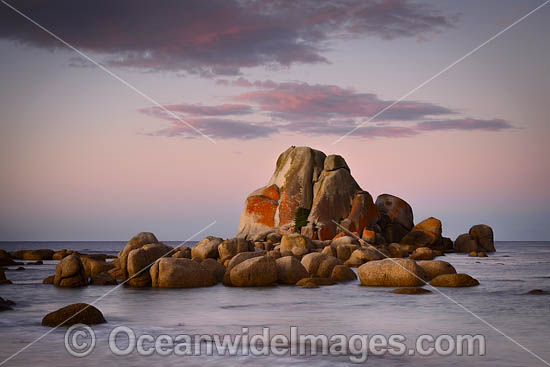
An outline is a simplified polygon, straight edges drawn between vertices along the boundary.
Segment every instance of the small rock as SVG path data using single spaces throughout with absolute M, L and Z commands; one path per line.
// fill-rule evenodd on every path
M 297 282 L 296 285 L 299 286 L 303 286 L 308 283 L 312 283 L 316 285 L 317 286 L 325 286 L 336 285 L 337 283 L 333 280 L 329 278 L 323 278 L 312 277 L 308 278 L 304 278 Z
M 546 291 L 541 289 L 534 289 L 528 292 L 527 293 L 527 294 L 534 295 L 550 295 L 550 291 Z

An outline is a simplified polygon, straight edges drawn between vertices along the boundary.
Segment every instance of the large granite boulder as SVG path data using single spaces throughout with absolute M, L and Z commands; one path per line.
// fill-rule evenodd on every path
M 139 248 L 133 250 L 128 254 L 127 265 L 128 280 L 126 284 L 133 287 L 144 287 L 151 286 L 151 278 L 148 270 L 153 263 L 158 259 L 165 256 L 170 256 L 172 248 L 161 243 L 154 243 L 152 244 L 147 244 Z
M 156 288 L 188 288 L 212 286 L 216 284 L 216 278 L 214 273 L 205 267 L 201 266 L 200 262 L 185 258 L 162 257 L 156 261 L 149 271 L 152 286 Z
M 218 247 L 224 240 L 221 238 L 211 236 L 207 236 L 207 237 L 196 244 L 191 250 L 191 256 L 194 260 L 196 258 L 202 260 L 209 258 L 217 259 L 219 256 Z
M 366 286 L 404 287 L 418 287 L 425 284 L 424 280 L 426 276 L 424 271 L 414 260 L 402 259 L 383 259 L 385 260 L 370 261 L 358 268 L 358 273 L 361 285 Z
M 258 257 L 254 257 L 246 260 L 233 267 L 230 272 L 230 280 L 232 285 L 238 287 L 257 287 L 273 285 L 277 282 L 277 267 L 276 262 L 271 256 L 262 256 Z
M 155 243 L 159 242 L 155 235 L 149 232 L 141 232 L 130 239 L 127 243 L 123 249 L 118 255 L 120 271 L 124 280 L 128 278 L 127 263 L 128 256 L 130 252 L 143 246 L 147 244 Z
M 309 276 L 309 275 L 306 269 L 299 260 L 292 256 L 287 256 L 276 259 L 277 273 L 277 279 L 278 283 L 283 284 L 296 284 L 300 280 Z
M 444 261 L 438 260 L 428 260 L 424 261 L 418 261 L 417 264 L 423 269 L 426 276 L 426 280 L 430 280 L 440 275 L 449 274 L 456 274 L 456 269 L 449 263 Z
M 231 282 L 230 273 L 233 268 L 246 260 L 256 257 L 264 256 L 264 252 L 259 252 L 253 251 L 255 252 L 245 252 L 239 253 L 230 260 L 227 265 L 223 280 L 224 285 L 231 286 Z
M 59 262 L 56 266 L 56 273 L 54 277 L 53 284 L 57 286 L 64 287 L 77 287 L 86 286 L 88 283 L 86 275 L 85 269 L 79 256 L 73 254 L 66 257 Z
M 45 316 L 42 321 L 42 326 L 56 327 L 61 326 L 69 326 L 77 324 L 83 324 L 88 325 L 106 323 L 106 321 L 100 310 L 91 305 L 83 303 L 79 303 L 66 306 L 50 313 Z
M 213 274 L 217 282 L 221 282 L 223 280 L 225 273 L 226 270 L 224 266 L 217 261 L 211 258 L 209 258 L 204 260 L 200 263 L 203 268 L 204 268 Z
M 247 238 L 270 227 L 278 227 L 292 223 L 298 208 L 311 208 L 313 200 L 313 185 L 323 168 L 325 153 L 306 147 L 296 147 L 292 146 L 279 156 L 274 173 L 266 186 L 253 192 L 246 201 L 239 222 L 239 228 L 237 236 Z
M 348 230 L 355 233 L 363 234 L 364 229 L 369 229 L 374 227 L 380 219 L 380 213 L 378 207 L 374 204 L 372 196 L 366 191 L 357 191 L 352 203 L 351 211 L 347 219 L 350 221 Z
M 378 223 L 382 230 L 382 234 L 389 243 L 396 242 L 400 242 L 403 237 L 414 227 L 413 216 L 413 212 L 411 206 L 406 202 L 400 198 L 389 194 L 383 194 L 378 196 L 375 203 L 380 213 L 380 219 Z
M 336 225 L 333 221 L 338 222 L 345 219 L 349 216 L 356 193 L 362 190 L 351 175 L 349 168 L 347 166 L 333 170 L 323 170 L 313 188 L 313 201 L 308 219 L 308 222 L 317 228 L 317 238 L 321 240 L 331 239 L 339 232 Z
M 426 247 L 430 248 L 440 242 L 442 238 L 442 225 L 440 220 L 434 217 L 430 217 L 415 225 L 410 232 L 401 239 L 400 243 L 406 245 L 411 246 L 411 248 L 415 248 Z
M 469 233 L 472 239 L 476 241 L 477 245 L 478 251 L 491 252 L 495 252 L 493 231 L 491 227 L 487 225 L 483 224 L 478 224 L 470 228 Z

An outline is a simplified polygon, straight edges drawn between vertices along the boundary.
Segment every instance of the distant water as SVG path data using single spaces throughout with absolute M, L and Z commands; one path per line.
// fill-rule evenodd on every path
M 289 333 L 290 326 L 299 326 L 300 333 L 325 334 L 404 334 L 409 346 L 419 334 L 484 334 L 488 340 L 486 356 L 401 356 L 369 356 L 367 366 L 540 366 L 545 365 L 469 313 L 439 294 L 412 296 L 391 294 L 389 288 L 369 288 L 353 283 L 310 289 L 288 286 L 279 286 L 261 289 L 231 288 L 220 285 L 208 288 L 184 289 L 136 289 L 121 287 L 104 298 L 96 305 L 104 314 L 109 323 L 93 327 L 97 335 L 97 344 L 91 355 L 79 359 L 68 354 L 64 348 L 64 330 L 57 329 L 8 362 L 6 366 L 29 366 L 46 364 L 54 366 L 137 365 L 255 366 L 260 365 L 287 366 L 349 366 L 348 357 L 311 356 L 307 357 L 196 357 L 160 356 L 142 357 L 136 354 L 125 357 L 114 357 L 107 347 L 108 333 L 117 325 L 129 325 L 137 334 L 150 333 L 155 335 L 202 334 L 226 333 L 239 334 L 243 326 L 250 326 L 250 334 L 260 333 L 263 326 L 270 326 L 273 333 Z M 458 271 L 470 274 L 479 280 L 482 285 L 472 288 L 440 289 L 446 294 L 545 360 L 550 360 L 550 344 L 548 334 L 550 322 L 550 296 L 524 295 L 531 289 L 550 289 L 550 242 L 496 242 L 497 252 L 486 258 L 473 258 L 460 254 L 450 254 L 441 259 L 451 262 Z M 40 325 L 42 317 L 49 312 L 71 303 L 82 302 L 90 303 L 115 286 L 92 286 L 76 289 L 65 289 L 41 284 L 42 279 L 54 273 L 56 261 L 47 261 L 41 266 L 25 266 L 25 271 L 6 271 L 6 275 L 15 284 L 0 286 L 0 296 L 17 302 L 14 310 L 0 313 L 0 362 L 50 330 Z M 5 243 L 0 245 L 5 250 L 48 248 L 57 250 L 65 248 L 87 253 L 105 253 L 115 255 L 123 248 L 125 242 L 39 242 Z

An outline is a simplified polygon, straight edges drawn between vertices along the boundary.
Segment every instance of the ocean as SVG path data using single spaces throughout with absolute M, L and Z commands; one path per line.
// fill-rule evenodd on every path
M 404 335 L 407 346 L 413 346 L 419 335 L 483 335 L 486 342 L 485 355 L 400 355 L 369 355 L 363 366 L 544 366 L 542 362 L 525 349 L 550 362 L 550 340 L 548 336 L 550 321 L 550 296 L 525 294 L 532 289 L 550 290 L 550 242 L 495 242 L 497 252 L 486 258 L 473 258 L 463 254 L 449 254 L 438 259 L 448 261 L 461 273 L 467 273 L 479 280 L 480 286 L 468 288 L 439 288 L 445 294 L 409 295 L 392 294 L 390 288 L 361 287 L 358 281 L 313 289 L 290 286 L 277 286 L 265 288 L 230 288 L 220 284 L 213 287 L 189 289 L 138 289 L 110 286 L 91 286 L 75 289 L 66 289 L 42 284 L 42 279 L 55 273 L 55 261 L 45 261 L 43 265 L 28 265 L 24 271 L 7 270 L 6 275 L 14 284 L 0 286 L 0 296 L 17 302 L 12 310 L 0 313 L 0 363 L 35 340 L 40 339 L 4 364 L 8 366 L 30 366 L 41 363 L 57 366 L 134 365 L 239 366 L 275 365 L 280 366 L 347 366 L 351 364 L 348 355 L 309 355 L 227 356 L 197 356 L 159 355 L 143 356 L 135 352 L 127 356 L 115 356 L 109 347 L 109 334 L 116 326 L 128 326 L 137 335 L 149 334 L 153 335 L 242 334 L 242 327 L 248 327 L 250 335 L 262 333 L 263 327 L 269 327 L 271 333 L 289 334 L 292 326 L 297 326 L 300 334 L 355 335 Z M 109 322 L 92 326 L 97 342 L 91 353 L 83 358 L 74 357 L 65 350 L 65 329 L 59 328 L 42 338 L 51 329 L 40 326 L 44 315 L 68 304 L 80 302 L 89 303 L 111 291 L 96 304 Z M 124 247 L 125 242 L 1 242 L 0 248 L 7 250 L 48 248 L 58 250 L 65 248 L 87 253 L 103 253 L 115 255 Z

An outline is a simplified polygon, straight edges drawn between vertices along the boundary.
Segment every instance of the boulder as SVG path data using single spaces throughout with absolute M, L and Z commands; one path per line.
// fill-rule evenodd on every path
M 224 276 L 223 281 L 224 285 L 231 286 L 231 282 L 230 273 L 233 268 L 242 262 L 251 258 L 263 256 L 263 252 L 244 252 L 238 254 L 230 260 L 228 262 Z M 274 256 L 269 256 L 272 257 Z
M 331 245 L 335 248 L 336 248 L 340 245 L 356 245 L 356 246 L 360 244 L 358 240 L 351 236 L 345 235 L 339 237 L 332 240 Z
M 540 289 L 533 289 L 526 293 L 526 294 L 531 295 L 550 295 L 550 291 L 548 291 Z
M 480 252 L 476 255 L 479 257 L 488 257 L 488 255 L 484 252 Z
M 329 278 L 310 277 L 308 278 L 304 278 L 297 282 L 295 286 L 301 286 L 305 288 L 315 288 L 319 286 L 325 286 L 336 285 L 337 283 L 333 280 Z
M 354 271 L 349 267 L 345 265 L 336 265 L 333 269 L 330 278 L 331 279 L 337 282 L 343 282 L 352 281 L 357 279 L 357 277 Z
M 50 276 L 49 276 L 43 279 L 42 284 L 53 284 L 55 276 L 56 275 L 52 275 Z
M 277 267 L 276 262 L 272 257 L 265 256 L 251 258 L 242 262 L 230 270 L 230 281 L 233 286 L 242 287 L 252 287 L 267 286 L 275 284 L 277 281 Z
M 414 260 L 404 259 L 383 259 L 385 260 L 370 261 L 358 268 L 358 273 L 361 285 L 366 286 L 404 287 L 417 287 L 425 284 L 424 280 L 426 276 L 423 270 Z
M 474 278 L 466 274 L 445 274 L 435 277 L 429 284 L 436 287 L 467 287 L 476 286 L 480 283 Z
M 343 263 L 336 258 L 332 256 L 328 256 L 322 253 L 316 252 L 305 255 L 302 259 L 302 264 L 307 271 L 310 277 L 315 277 L 328 278 L 332 273 L 333 268 L 337 265 L 341 265 Z
M 478 255 L 476 251 L 471 251 L 473 252 L 470 252 L 468 256 L 471 257 L 477 257 Z
M 221 238 L 211 236 L 207 236 L 207 237 L 196 244 L 191 250 L 191 256 L 194 260 L 196 258 L 202 260 L 209 258 L 217 259 L 219 256 L 218 250 L 218 246 L 223 242 L 223 239 Z
M 375 204 L 378 208 L 380 215 L 380 219 L 378 223 L 382 230 L 382 234 L 388 242 L 400 242 L 403 237 L 414 227 L 413 218 L 413 213 L 412 209 L 408 203 L 398 197 L 388 194 L 383 194 L 377 197 Z
M 477 243 L 474 239 L 473 240 L 469 234 L 460 234 L 456 239 L 454 243 L 454 248 L 455 252 L 462 253 L 466 253 L 477 252 Z
M 433 293 L 429 290 L 424 288 L 418 287 L 404 287 L 400 288 L 397 288 L 393 290 L 392 289 L 392 293 L 397 294 L 406 294 L 411 295 L 424 294 L 428 294 Z
M 282 254 L 289 252 L 293 252 L 294 249 L 301 249 L 306 251 L 302 255 L 308 252 L 314 248 L 313 244 L 310 239 L 300 234 L 286 234 L 282 236 L 280 250 Z
M 185 258 L 180 258 L 164 257 L 157 260 L 151 268 L 149 272 L 153 287 L 158 288 L 188 288 L 212 286 L 216 284 L 216 280 L 214 272 L 204 267 L 197 261 Z
M 317 238 L 321 240 L 332 239 L 337 233 L 337 225 L 332 221 L 337 221 L 346 219 L 350 213 L 356 192 L 361 190 L 359 186 L 351 175 L 349 169 L 343 168 L 330 171 L 323 170 L 313 188 L 313 201 L 308 219 L 308 222 L 312 224 L 318 228 L 317 234 Z
M 344 262 L 348 260 L 351 256 L 351 255 L 355 250 L 359 249 L 359 245 L 347 244 L 341 244 L 336 247 L 336 256 L 340 261 Z
M 88 283 L 85 271 L 85 269 L 79 256 L 73 254 L 66 257 L 59 262 L 56 266 L 56 273 L 54 277 L 53 284 L 57 286 L 64 287 L 77 287 L 86 286 Z
M 174 251 L 171 256 L 171 257 L 178 258 L 186 258 L 191 259 L 191 248 L 190 248 L 187 246 L 180 245 L 174 249 Z
M 413 253 L 411 254 L 409 258 L 413 260 L 432 260 L 435 256 L 435 252 L 431 249 L 427 247 L 418 247 L 420 248 L 415 249 Z
M 158 241 L 154 234 L 149 232 L 141 232 L 130 239 L 125 246 L 122 251 L 118 254 L 119 264 L 123 280 L 128 278 L 127 266 L 127 262 L 128 256 L 130 252 L 143 246 L 147 244 L 158 243 Z
M 369 247 L 364 247 L 356 250 L 352 252 L 349 259 L 347 260 L 345 264 L 352 267 L 358 267 L 363 264 L 369 261 L 381 260 L 385 258 L 384 254 L 372 246 L 367 246 Z
M 277 282 L 281 284 L 296 284 L 300 280 L 309 276 L 308 272 L 301 262 L 294 257 L 290 256 L 285 257 L 281 257 L 276 260 L 277 274 Z
M 365 228 L 362 233 L 362 237 L 361 235 L 362 240 L 370 244 L 375 244 L 376 242 L 376 232 L 372 230 Z
M 387 246 L 388 250 L 389 253 L 392 258 L 403 258 L 407 256 L 408 254 L 407 250 L 402 249 L 400 244 L 398 243 L 392 243 Z
M 218 251 L 219 257 L 222 262 L 231 258 L 238 253 L 245 252 L 254 251 L 254 247 L 251 242 L 243 238 L 231 238 L 233 239 L 228 239 L 222 242 L 218 246 Z
M 374 204 L 372 196 L 366 191 L 357 191 L 353 200 L 350 214 L 347 218 L 350 222 L 348 230 L 352 232 L 356 232 L 360 234 L 364 234 L 363 230 L 371 228 L 380 220 L 380 213 L 378 207 Z
M 223 281 L 224 275 L 226 270 L 224 266 L 215 260 L 211 258 L 210 258 L 203 260 L 200 264 L 201 266 L 213 274 L 217 282 L 219 282 Z
M 147 244 L 129 252 L 127 260 L 127 266 L 128 280 L 126 284 L 133 287 L 146 287 L 151 286 L 151 279 L 149 271 L 150 266 L 158 259 L 167 255 L 170 256 L 172 248 L 160 243 L 154 243 L 150 244 Z
M 91 305 L 83 303 L 78 303 L 76 304 L 72 304 L 59 309 L 48 314 L 42 319 L 42 326 L 56 327 L 61 326 L 69 326 L 77 324 L 83 324 L 88 325 L 106 323 L 106 321 L 100 310 Z
M 472 239 L 476 241 L 478 251 L 491 252 L 495 252 L 493 231 L 491 227 L 487 225 L 483 224 L 478 224 L 470 228 L 469 233 Z
M 431 280 L 436 277 L 440 275 L 449 274 L 456 274 L 455 268 L 449 263 L 444 261 L 438 260 L 429 260 L 427 261 L 418 261 L 417 264 L 423 269 L 426 276 L 426 280 Z
M 417 224 L 408 234 L 404 236 L 400 242 L 402 244 L 409 245 L 415 248 L 424 247 L 431 247 L 441 242 L 442 236 L 442 227 L 441 222 L 438 218 L 430 217 Z
M 272 231 L 266 235 L 266 240 L 274 244 L 276 243 L 280 243 L 282 239 L 282 235 L 280 233 Z
M 279 204 L 280 194 L 278 185 L 272 184 L 257 190 L 252 193 L 246 198 L 239 222 L 238 237 L 251 239 L 259 234 L 265 237 L 267 231 L 271 231 L 275 225 L 275 218 Z

